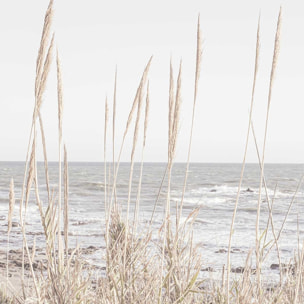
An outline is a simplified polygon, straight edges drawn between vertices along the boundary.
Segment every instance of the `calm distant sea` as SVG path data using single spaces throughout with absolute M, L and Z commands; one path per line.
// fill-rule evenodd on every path
M 200 245 L 203 256 L 204 265 L 220 270 L 226 262 L 226 252 L 231 220 L 236 197 L 241 169 L 241 164 L 211 164 L 191 163 L 184 203 L 183 219 L 196 207 L 201 208 L 195 224 L 195 242 Z M 103 237 L 105 220 L 104 215 L 104 170 L 103 163 L 69 163 L 70 242 L 73 247 L 77 241 L 85 247 L 90 246 L 102 247 L 104 243 Z M 279 242 L 282 261 L 286 263 L 292 258 L 298 248 L 298 242 L 302 246 L 304 231 L 304 186 L 299 184 L 304 171 L 304 165 L 294 164 L 266 164 L 265 169 L 265 175 L 269 197 L 273 204 L 273 215 L 275 230 L 278 233 L 294 195 L 296 195 Z M 255 247 L 255 224 L 259 185 L 259 166 L 255 164 L 246 165 L 244 180 L 242 185 L 233 238 L 232 266 L 239 266 L 243 265 L 249 250 Z M 9 186 L 11 176 L 15 182 L 16 208 L 14 214 L 14 222 L 18 222 L 19 199 L 21 194 L 21 187 L 23 179 L 24 163 L 18 162 L 0 162 L 0 247 L 6 246 L 6 238 Z M 144 163 L 140 205 L 140 218 L 143 225 L 149 220 L 159 191 L 166 164 L 160 163 Z M 29 244 L 36 237 L 37 246 L 42 246 L 44 241 L 39 217 L 39 213 L 34 201 L 34 193 L 31 193 L 27 221 L 27 230 L 29 234 Z M 185 173 L 185 164 L 174 164 L 171 192 L 172 206 L 172 215 L 175 211 L 175 203 L 180 200 Z M 124 206 L 127 200 L 130 164 L 126 163 L 121 163 L 117 184 L 117 200 Z M 154 225 L 156 229 L 160 227 L 163 218 L 167 184 L 165 179 L 156 210 Z M 262 194 L 261 219 L 261 231 L 266 227 L 269 214 L 264 190 Z M 49 163 L 51 186 L 57 194 L 57 181 L 58 167 L 56 163 Z M 15 223 L 11 235 L 11 247 L 20 247 L 21 243 L 20 229 Z M 39 163 L 39 184 L 42 200 L 46 203 L 46 189 L 43 174 L 43 165 Z M 137 190 L 139 171 L 138 163 L 134 170 L 132 203 L 134 203 Z M 272 263 L 277 263 L 277 255 L 274 251 L 265 262 L 265 270 Z M 272 240 L 272 233 L 269 229 L 268 240 Z M 299 185 L 299 191 L 295 193 Z

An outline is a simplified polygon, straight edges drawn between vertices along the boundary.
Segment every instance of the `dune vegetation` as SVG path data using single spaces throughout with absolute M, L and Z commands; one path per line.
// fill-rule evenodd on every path
M 304 251 L 299 249 L 291 268 L 280 263 L 280 280 L 272 288 L 264 283 L 268 280 L 262 276 L 263 259 L 268 252 L 265 248 L 264 237 L 265 233 L 274 235 L 271 250 L 279 251 L 278 240 L 281 235 L 274 230 L 271 202 L 268 198 L 269 218 L 268 230 L 261 235 L 259 225 L 262 188 L 266 188 L 264 176 L 264 153 L 267 140 L 267 125 L 273 84 L 279 51 L 281 11 L 278 19 L 268 97 L 267 114 L 263 150 L 259 153 L 260 165 L 260 193 L 256 213 L 256 250 L 248 252 L 248 258 L 240 274 L 239 279 L 231 278 L 230 257 L 234 227 L 245 164 L 249 134 L 253 131 L 251 116 L 254 103 L 255 84 L 258 73 L 259 49 L 259 25 L 257 30 L 256 53 L 248 127 L 242 170 L 240 174 L 239 189 L 235 204 L 230 230 L 230 237 L 227 241 L 227 263 L 223 270 L 221 280 L 207 281 L 202 279 L 201 274 L 203 253 L 193 241 L 193 225 L 199 209 L 193 209 L 186 221 L 182 221 L 184 197 L 186 189 L 191 150 L 191 145 L 200 75 L 202 51 L 202 39 L 200 31 L 200 23 L 198 18 L 195 81 L 193 87 L 193 108 L 191 132 L 189 136 L 189 149 L 183 189 L 179 202 L 174 205 L 175 213 L 171 214 L 172 204 L 170 197 L 171 179 L 179 127 L 182 81 L 182 65 L 180 65 L 176 78 L 172 64 L 169 71 L 168 132 L 168 159 L 166 173 L 162 183 L 166 183 L 167 195 L 163 223 L 159 226 L 157 243 L 152 239 L 154 211 L 149 224 L 141 222 L 139 215 L 143 157 L 141 163 L 141 172 L 134 200 L 131 195 L 134 191 L 133 176 L 135 150 L 144 153 L 149 116 L 149 69 L 152 62 L 152 56 L 148 61 L 141 77 L 127 121 L 118 156 L 111 164 L 107 162 L 107 142 L 108 130 L 112 127 L 114 146 L 116 102 L 116 79 L 112 107 L 113 117 L 109 117 L 109 103 L 105 102 L 104 133 L 104 166 L 105 186 L 103 202 L 105 207 L 105 225 L 104 229 L 105 247 L 103 258 L 106 266 L 102 275 L 86 263 L 81 247 L 69 248 L 69 173 L 67 148 L 63 145 L 62 132 L 63 110 L 63 89 L 60 60 L 60 50 L 55 53 L 55 37 L 51 30 L 53 11 L 53 0 L 50 0 L 46 13 L 36 65 L 35 94 L 35 102 L 27 153 L 21 198 L 16 201 L 13 178 L 9 189 L 9 207 L 7 237 L 6 277 L 1 281 L 0 303 L 150 303 L 304 303 L 303 259 Z M 58 187 L 53 189 L 50 182 L 47 153 L 41 111 L 41 107 L 50 70 L 54 65 L 57 71 L 58 115 Z M 45 240 L 43 251 L 44 261 L 38 260 L 35 254 L 36 248 L 28 244 L 27 229 L 28 205 L 32 195 L 38 207 Z M 17 283 L 11 281 L 10 256 L 9 247 L 13 213 L 15 202 L 20 204 L 19 224 L 23 239 L 23 245 L 20 251 L 20 275 Z M 133 137 L 128 185 L 129 195 L 121 202 L 116 195 L 116 183 L 119 172 L 120 158 L 127 136 L 132 131 Z M 38 182 L 36 149 L 41 142 L 43 150 L 45 179 Z M 47 201 L 42 203 L 41 196 L 41 184 L 46 185 Z M 256 265 L 251 265 L 250 260 L 251 255 L 255 255 Z M 109 176 L 108 165 L 113 169 Z M 157 205 L 158 197 L 154 197 Z

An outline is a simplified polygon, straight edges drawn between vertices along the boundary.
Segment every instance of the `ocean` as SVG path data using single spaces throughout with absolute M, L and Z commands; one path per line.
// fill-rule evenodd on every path
M 194 241 L 199 247 L 199 251 L 202 255 L 204 268 L 210 267 L 215 273 L 220 273 L 223 265 L 227 263 L 227 251 L 232 215 L 236 199 L 242 164 L 214 164 L 190 163 L 188 178 L 184 201 L 183 221 L 195 207 L 200 209 L 194 226 Z M 104 212 L 104 163 L 86 163 L 70 162 L 69 167 L 69 224 L 70 246 L 76 246 L 76 243 L 83 247 L 95 246 L 99 249 L 87 258 L 93 263 L 102 264 L 102 250 L 104 246 L 105 217 Z M 265 176 L 272 212 L 275 233 L 277 234 L 286 218 L 286 222 L 279 239 L 280 257 L 282 262 L 287 264 L 302 247 L 304 232 L 304 188 L 300 183 L 304 170 L 304 164 L 265 164 Z M 258 164 L 246 164 L 232 240 L 231 262 L 232 268 L 244 265 L 248 253 L 253 249 L 252 260 L 254 268 L 255 232 L 256 211 L 259 193 L 260 171 Z M 23 180 L 24 162 L 0 162 L 0 246 L 6 249 L 8 203 L 10 179 L 14 177 L 15 187 L 16 205 L 13 218 L 14 223 L 10 238 L 10 248 L 20 248 L 22 243 L 21 233 L 19 225 L 19 205 Z M 163 222 L 167 187 L 166 178 L 160 191 L 160 187 L 166 168 L 166 163 L 144 163 L 143 170 L 139 217 L 142 227 L 149 223 L 151 215 L 158 193 L 160 193 L 153 224 L 154 231 L 158 231 Z M 44 237 L 41 226 L 39 213 L 32 190 L 26 220 L 29 245 L 36 237 L 36 247 L 43 247 Z M 174 217 L 176 203 L 181 200 L 186 164 L 176 163 L 173 168 L 171 187 L 171 212 Z M 130 164 L 121 162 L 116 185 L 117 201 L 122 206 L 123 212 L 127 201 Z M 271 264 L 278 263 L 277 253 L 274 247 L 263 264 L 264 274 L 275 278 L 279 271 L 271 269 Z M 269 211 L 264 189 L 262 195 L 260 227 L 261 235 L 266 228 L 269 217 Z M 57 179 L 58 173 L 58 163 L 50 163 L 49 168 L 51 188 L 56 196 L 58 191 Z M 136 164 L 134 170 L 131 203 L 131 219 L 137 192 L 140 164 Z M 43 163 L 38 163 L 40 197 L 46 205 L 46 187 L 43 172 Z M 268 229 L 266 244 L 273 239 L 272 228 Z M 112 177 L 111 163 L 106 168 Z M 265 253 L 270 247 L 269 243 L 265 248 Z M 157 238 L 157 232 L 153 237 Z

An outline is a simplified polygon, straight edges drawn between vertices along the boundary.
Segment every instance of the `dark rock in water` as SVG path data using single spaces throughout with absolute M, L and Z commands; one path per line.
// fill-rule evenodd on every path
M 17 254 L 21 252 L 18 250 L 11 249 L 10 251 L 9 249 L 9 253 L 12 254 Z
M 232 268 L 231 267 L 231 272 L 234 273 L 243 273 L 245 269 L 244 267 L 238 266 L 240 267 Z
M 245 267 L 239 266 L 240 267 L 232 268 L 231 267 L 231 272 L 234 273 L 244 273 L 246 269 Z M 256 274 L 256 269 L 249 269 L 249 270 L 251 273 L 252 274 Z
M 45 234 L 41 231 L 42 232 L 38 231 L 30 231 L 26 233 L 29 235 L 36 236 L 37 235 L 41 235 Z
M 279 269 L 279 264 L 271 264 L 270 269 L 276 270 Z
M 94 246 L 90 246 L 84 249 L 83 250 L 84 253 L 87 254 L 91 254 L 95 252 L 97 249 L 98 251 L 98 248 Z
M 5 216 L 1 215 L 0 218 L 0 220 L 5 220 L 7 218 Z
M 77 226 L 86 225 L 89 223 L 85 221 L 79 221 L 72 223 L 73 226 Z
M 46 270 L 47 268 L 47 266 L 42 264 L 43 263 L 34 262 L 33 261 L 32 266 L 34 270 L 41 269 Z M 16 266 L 21 268 L 22 266 L 22 262 L 18 260 L 13 260 L 12 263 Z M 30 270 L 30 263 L 26 262 L 24 263 L 24 267 L 26 270 Z
M 12 222 L 12 227 L 19 227 L 20 226 L 18 222 Z M 7 226 L 7 224 L 3 225 L 6 226 Z
M 246 192 L 255 192 L 249 188 L 247 188 Z
M 231 251 L 231 253 L 244 253 L 244 251 L 238 248 L 233 248 Z
M 17 260 L 14 260 L 13 263 L 14 264 L 18 267 L 22 267 L 22 262 Z M 26 264 L 25 263 L 25 265 L 26 265 Z M 25 266 L 25 268 L 26 268 L 26 267 Z
M 229 252 L 231 253 L 242 253 L 244 252 L 240 249 L 238 248 L 234 248 Z M 223 249 L 220 249 L 214 252 L 217 253 L 227 253 L 228 251 L 226 249 L 222 248 Z
M 217 190 L 215 189 L 211 189 L 210 192 L 217 192 Z
M 215 272 L 215 269 L 209 266 L 210 267 L 202 268 L 201 271 L 210 272 Z
M 227 253 L 227 250 L 225 249 L 220 249 L 216 251 L 214 252 L 216 253 Z
M 295 274 L 295 266 L 290 264 L 286 264 L 282 263 L 281 266 L 283 272 L 285 272 L 289 271 L 293 274 Z M 275 270 L 280 270 L 280 265 L 275 263 L 273 263 L 272 265 L 271 263 L 270 269 Z
M 91 254 L 98 250 L 100 248 L 93 246 L 89 246 L 86 248 L 81 248 L 79 251 L 79 253 L 86 254 Z M 72 253 L 75 249 L 71 248 L 69 248 L 68 253 L 71 254 L 72 254 Z M 76 254 L 78 251 L 76 250 Z

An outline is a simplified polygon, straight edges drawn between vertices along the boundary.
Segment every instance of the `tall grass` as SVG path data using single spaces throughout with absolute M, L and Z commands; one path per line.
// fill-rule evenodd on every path
M 169 68 L 168 133 L 168 160 L 165 174 L 162 183 L 167 183 L 166 203 L 163 221 L 158 230 L 158 242 L 152 240 L 152 224 L 154 217 L 154 210 L 149 225 L 143 225 L 138 215 L 140 208 L 144 153 L 148 124 L 150 98 L 149 85 L 149 70 L 152 60 L 152 56 L 143 71 L 127 121 L 117 160 L 115 153 L 116 96 L 117 86 L 117 69 L 115 75 L 112 111 L 112 163 L 107 170 L 107 145 L 110 107 L 106 99 L 105 106 L 104 147 L 104 193 L 105 219 L 104 233 L 106 246 L 104 259 L 106 266 L 105 275 L 98 275 L 85 262 L 81 254 L 81 247 L 69 248 L 69 182 L 67 149 L 63 144 L 63 82 L 58 50 L 56 58 L 58 102 L 58 187 L 52 188 L 50 182 L 46 143 L 41 112 L 41 105 L 53 57 L 55 39 L 51 29 L 53 10 L 53 1 L 51 0 L 46 13 L 40 46 L 36 63 L 35 100 L 32 123 L 28 146 L 20 206 L 20 223 L 23 239 L 21 284 L 23 288 L 23 294 L 15 294 L 9 283 L 9 237 L 11 232 L 12 216 L 15 201 L 13 181 L 10 186 L 7 240 L 7 280 L 6 289 L 0 293 L 0 303 L 133 303 L 276 303 L 303 303 L 304 297 L 303 262 L 304 250 L 299 250 L 293 261 L 293 267 L 283 273 L 283 266 L 280 262 L 281 283 L 270 289 L 261 281 L 262 262 L 274 245 L 264 254 L 264 245 L 261 251 L 262 238 L 259 231 L 260 206 L 262 185 L 267 189 L 264 173 L 265 148 L 273 79 L 277 62 L 281 14 L 279 14 L 268 97 L 267 116 L 262 154 L 257 151 L 260 161 L 260 192 L 257 207 L 256 230 L 256 259 L 255 272 L 250 262 L 254 251 L 249 251 L 243 270 L 239 278 L 232 281 L 230 267 L 230 251 L 232 244 L 232 237 L 244 171 L 249 136 L 251 130 L 256 143 L 252 120 L 255 86 L 258 69 L 259 47 L 259 24 L 257 32 L 255 65 L 248 126 L 242 169 L 231 225 L 227 256 L 227 266 L 223 268 L 222 281 L 205 281 L 201 279 L 202 259 L 203 252 L 193 243 L 193 225 L 199 210 L 195 209 L 191 211 L 186 220 L 182 222 L 184 196 L 186 191 L 189 166 L 191 159 L 192 136 L 199 85 L 202 51 L 202 43 L 199 18 L 197 28 L 196 67 L 195 72 L 191 127 L 186 169 L 181 197 L 172 207 L 171 192 L 172 172 L 177 145 L 180 124 L 182 81 L 182 62 L 180 62 L 176 81 L 172 61 Z M 47 265 L 41 270 L 34 268 L 35 256 L 35 246 L 29 247 L 26 227 L 27 211 L 31 190 L 34 191 L 45 239 L 44 252 Z M 125 201 L 120 201 L 116 195 L 116 183 L 119 173 L 120 158 L 133 121 L 134 126 L 130 159 L 128 194 Z M 37 174 L 37 162 L 36 151 L 39 133 L 42 141 L 47 202 L 42 204 Z M 134 162 L 134 155 L 139 149 L 141 153 L 140 174 L 134 200 L 132 194 Z M 274 241 L 279 255 L 278 240 L 289 212 L 289 208 L 279 233 L 275 233 L 272 218 L 272 206 L 267 198 L 269 205 L 269 224 L 267 230 L 272 229 Z M 30 271 L 26 279 L 25 263 L 27 260 Z M 174 206 L 176 210 L 175 220 L 171 213 Z M 134 212 L 132 218 L 131 209 L 134 204 Z M 6 290 L 10 290 L 11 296 L 7 295 Z M 143 128 L 142 139 L 139 130 Z M 155 206 L 158 201 L 158 195 L 155 199 Z

